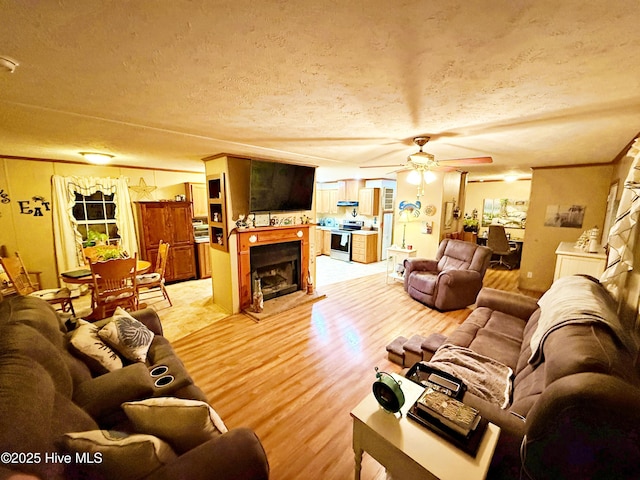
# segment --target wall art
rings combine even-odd
[[[517,228],[524,229],[525,227],[528,208],[529,204],[528,200],[520,200],[504,198],[500,199],[484,199],[483,203],[482,222],[482,226],[486,227],[492,224],[498,224],[508,228]]]
[[[546,209],[545,216],[544,226],[571,228],[582,228],[586,207],[581,205],[548,205]]]

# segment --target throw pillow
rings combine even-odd
[[[145,362],[149,348],[154,338],[154,333],[143,324],[134,318],[121,307],[117,307],[111,321],[104,326],[99,332],[99,336],[109,345],[130,361]]]
[[[150,435],[136,434],[129,434],[121,432],[104,430],[95,430],[86,432],[68,433],[63,435],[61,444],[65,450],[72,453],[84,454],[94,462],[86,467],[94,469],[105,478],[124,480],[136,480],[144,477],[158,468],[175,460],[177,456],[170,446],[159,438]]]
[[[168,397],[159,397],[140,401],[123,403],[122,407],[137,432],[158,436],[168,442],[180,454],[186,452],[212,438],[228,431],[223,421],[213,408],[206,403],[201,401]]]
[[[78,326],[71,334],[70,343],[79,356],[95,374],[100,374],[119,369],[123,367],[122,361],[115,351],[102,341],[98,333],[99,329],[97,326],[84,320],[78,320]]]

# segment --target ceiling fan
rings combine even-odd
[[[419,151],[408,156],[406,165],[392,165],[403,167],[395,172],[411,169],[407,177],[407,182],[418,186],[418,201],[424,192],[423,183],[428,184],[435,180],[434,171],[456,171],[461,167],[480,164],[485,164],[492,163],[492,158],[488,156],[467,158],[463,158],[437,161],[433,155],[422,150],[425,144],[430,140],[430,136],[420,136],[413,138],[413,143],[419,147]],[[376,168],[372,166],[361,166],[361,168]],[[380,165],[375,167],[381,167]]]
[[[419,136],[413,138],[413,143],[419,147],[419,151],[408,156],[406,164],[400,165],[362,165],[361,168],[397,167],[399,166],[404,167],[400,171],[411,169],[422,172],[431,171],[453,171],[458,169],[458,167],[492,163],[492,159],[490,156],[463,158],[444,160],[436,160],[433,154],[423,151],[424,144],[425,146],[430,139],[430,136]]]

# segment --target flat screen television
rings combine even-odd
[[[312,205],[315,180],[315,167],[266,161],[251,160],[250,179],[250,212],[302,211],[311,209]]]

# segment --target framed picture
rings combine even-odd
[[[618,180],[610,185],[609,193],[607,199],[607,205],[606,212],[601,241],[601,245],[605,246],[608,242],[609,233],[610,229],[614,222],[616,216],[619,203],[617,199],[618,185]]]
[[[448,229],[452,228],[453,222],[453,216],[454,202],[445,202],[444,215],[444,225],[445,229]]]
[[[548,205],[546,209],[544,226],[570,228],[582,228],[586,206],[578,205]]]
[[[270,226],[271,224],[270,216],[268,213],[264,214],[255,213],[255,227],[261,227]]]

